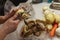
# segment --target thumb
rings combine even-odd
[[[18,14],[16,14],[12,17],[10,18],[13,19],[13,20],[17,18],[18,16]]]
[[[10,17],[11,17],[16,13],[17,9],[15,10],[13,10],[5,15],[5,16]]]
[[[18,24],[20,23],[20,20],[15,20],[14,22]]]
[[[10,13],[15,13],[19,10],[16,8],[12,9],[11,9]]]

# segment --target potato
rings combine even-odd
[[[46,27],[48,30],[51,30],[53,26],[51,25],[53,24],[47,24]]]
[[[46,20],[46,22],[50,24],[51,23],[53,23],[55,19],[54,16],[53,12],[49,10],[46,10],[44,13]]]

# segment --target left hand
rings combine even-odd
[[[18,15],[15,14],[15,15],[7,20],[0,29],[0,40],[4,40],[4,39],[9,33],[13,32],[17,29],[18,25],[21,20],[20,19],[16,19]]]
[[[8,34],[15,31],[16,30],[18,25],[21,20],[17,19],[16,19],[18,15],[15,14],[15,15],[7,20],[3,25],[1,29],[7,34]]]
[[[14,15],[16,13],[17,9],[15,10],[14,10],[10,13],[8,13],[8,14],[4,16],[0,16],[0,24],[4,23],[4,22]]]

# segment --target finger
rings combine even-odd
[[[15,7],[17,8],[14,8],[14,11],[18,11],[19,8]]]
[[[19,24],[20,22],[20,20],[15,20],[14,22],[15,24]]]
[[[18,8],[16,7],[12,9],[11,9],[10,13],[14,11],[15,12],[19,11],[18,10]]]
[[[19,23],[21,21],[19,20],[15,20],[16,23]]]
[[[18,10],[18,8],[14,8],[12,10],[11,8],[10,14],[12,11],[17,12]]]
[[[16,10],[11,10],[11,12],[6,14],[5,16],[8,18],[12,17],[17,11],[19,9],[14,9]]]
[[[18,14],[16,14],[10,19],[14,19],[13,20],[17,18],[18,16]]]
[[[7,13],[5,16],[6,19],[11,18],[15,13],[14,9],[11,13]]]
[[[8,13],[11,15],[9,16],[13,16],[17,11],[17,8],[16,10],[12,10],[12,12]]]

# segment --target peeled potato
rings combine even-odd
[[[53,24],[47,24],[46,27],[48,30],[51,30],[53,26],[51,25]]]
[[[60,21],[60,14],[55,14],[55,21],[59,23]]]
[[[46,10],[44,13],[47,23],[53,23],[55,19],[54,16],[53,12],[49,10]]]

